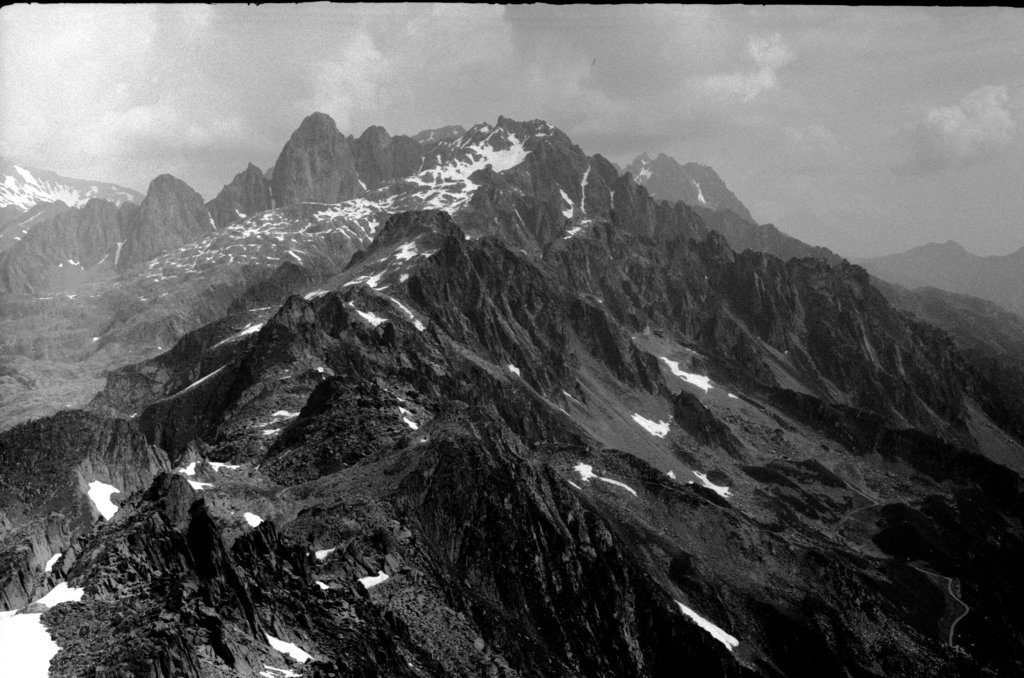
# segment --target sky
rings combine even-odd
[[[493,122],[500,116],[545,120],[566,132],[584,150],[624,165],[643,152],[711,165],[760,223],[773,223],[786,233],[851,257],[874,256],[953,238],[978,255],[1005,254],[1024,246],[1024,10],[1005,8],[904,8],[616,5],[592,6],[410,4],[360,5],[315,3],[296,5],[16,5],[0,8],[0,155],[76,178],[115,182],[143,191],[157,174],[173,173],[210,199],[250,162],[268,169],[302,118],[315,111],[327,112],[345,134],[357,135],[374,123],[400,135],[445,125]]]

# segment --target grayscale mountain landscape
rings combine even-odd
[[[0,678],[629,677],[1020,676],[1024,667],[1024,262],[1023,11],[996,8],[312,5],[12,5],[0,11]]]

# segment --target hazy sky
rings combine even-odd
[[[848,256],[888,253],[931,241],[957,240],[978,254],[1000,254],[1024,247],[1024,11],[1011,9],[593,6],[310,5],[15,5],[0,9],[0,154],[74,177],[113,181],[144,191],[152,177],[170,171],[210,198],[250,161],[267,169],[301,119],[316,109],[330,114],[347,135],[380,123],[395,135],[443,125],[493,122],[499,114],[519,119],[541,118],[561,128],[588,153],[601,153],[621,164],[644,151],[712,165],[758,220]]]

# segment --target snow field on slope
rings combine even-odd
[[[707,376],[698,375],[694,373],[690,373],[680,369],[678,361],[673,361],[663,356],[659,359],[666,364],[674,375],[695,386],[702,389],[706,392],[712,388],[710,380]]]
[[[268,642],[274,649],[283,654],[287,654],[300,663],[304,663],[313,657],[295,644],[284,641],[265,633]]]
[[[713,638],[721,643],[731,652],[739,645],[738,639],[728,633],[679,601],[675,601],[681,611],[691,619],[695,623],[710,634]]]
[[[98,511],[106,520],[110,520],[119,508],[111,501],[110,497],[115,493],[120,493],[119,489],[111,485],[96,480],[89,483],[88,496]]]
[[[595,474],[591,465],[580,462],[574,468],[580,476],[582,481],[588,482],[592,479],[596,479],[606,483],[614,485],[622,488],[637,496],[637,493],[634,489],[622,482]]]
[[[656,422],[647,419],[638,413],[633,413],[632,419],[651,434],[656,437],[663,438],[668,434],[670,426],[669,422],[662,421]]]

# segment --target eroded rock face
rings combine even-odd
[[[61,605],[46,614],[56,640],[65,650],[51,666],[53,676],[92,676],[93,666],[102,666],[113,675],[157,676],[257,675],[268,664],[280,667],[286,663],[267,646],[266,634],[287,639],[313,652],[320,671],[354,670],[343,675],[411,675],[395,644],[408,642],[351,586],[326,596],[310,578],[310,558],[305,549],[284,538],[271,522],[228,543],[206,504],[179,473],[159,476],[131,508],[133,514],[120,523],[100,528],[103,536],[86,544],[67,576],[84,584],[90,593],[83,603]]]
[[[244,171],[235,176],[231,182],[225,186],[217,196],[206,205],[218,228],[222,228],[233,222],[273,208],[273,202],[271,197],[270,182],[259,168],[250,163]]]
[[[322,113],[315,113],[304,119],[285,145],[275,164],[271,183],[274,200],[277,206],[285,206],[300,202],[337,203],[355,196],[360,192],[359,180],[352,148],[352,142],[339,131],[333,119]]]
[[[215,225],[200,195],[183,182],[170,175],[164,174],[153,180],[141,205],[137,218],[127,229],[125,242],[118,259],[117,270],[122,271],[141,263],[159,254],[181,246],[215,230]]]
[[[404,136],[391,137],[383,127],[371,126],[365,130],[361,136],[353,142],[353,150],[355,165],[363,190],[377,188],[389,182],[415,174],[423,164],[424,148],[410,137]]]
[[[57,289],[73,289],[85,281],[112,273],[126,235],[136,222],[139,212],[138,205],[126,202],[119,207],[109,201],[93,198],[80,207],[57,211],[53,217],[36,225],[8,250],[0,254],[0,292],[35,294]],[[44,219],[47,212],[40,212]]]
[[[133,492],[147,487],[154,476],[169,467],[166,456],[148,443],[133,423],[79,411],[66,411],[52,417],[22,424],[0,434],[0,465],[4,470],[4,481],[0,488],[0,511],[8,528],[1,532],[5,567],[0,573],[0,593],[5,609],[16,609],[37,597],[51,577],[41,570],[52,556],[62,553],[100,517],[98,507],[89,497],[90,485],[97,481],[120,490],[112,497],[116,505]],[[61,558],[60,568],[69,568],[74,558]]]

